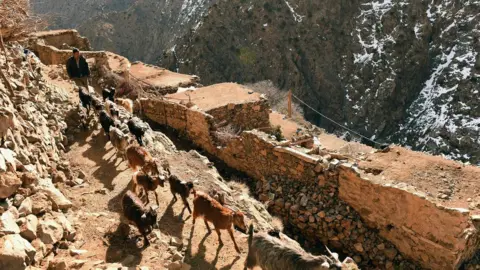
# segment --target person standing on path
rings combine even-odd
[[[90,70],[87,62],[85,58],[81,55],[79,50],[75,47],[73,50],[73,56],[69,58],[66,65],[68,74],[71,80],[73,80],[77,86],[82,87],[82,86],[88,88],[88,78],[90,75]]]

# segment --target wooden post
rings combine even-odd
[[[292,91],[291,89],[288,93],[288,117],[291,118],[292,118]]]

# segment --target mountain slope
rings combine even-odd
[[[480,88],[479,31],[480,1],[321,1],[292,1],[280,0],[264,2],[238,1],[220,1],[213,7],[201,26],[178,42],[176,54],[179,59],[180,71],[199,74],[205,83],[224,81],[251,82],[269,78],[284,89],[292,89],[305,101],[320,111],[351,128],[375,139],[397,142],[417,149],[476,163],[480,163],[480,139],[479,135],[480,113],[478,94]],[[308,119],[324,126],[335,128],[315,114],[306,110]],[[164,63],[172,65],[172,58],[168,58]]]
[[[149,63],[155,63],[162,56],[165,49],[173,47],[175,38],[181,36],[198,22],[214,0],[189,0],[181,1],[177,0],[169,1],[143,0],[139,1],[132,0],[112,1],[114,0],[91,1],[74,0],[59,4],[57,0],[32,0],[35,12],[46,15],[53,23],[52,28],[75,28],[88,38],[94,48],[109,50],[125,56],[132,60],[139,60]]]

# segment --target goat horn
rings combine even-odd
[[[325,246],[326,249],[329,254],[336,262],[337,263],[341,264],[341,263],[338,258],[338,254],[334,253],[331,252],[327,246]]]

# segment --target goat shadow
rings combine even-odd
[[[214,259],[212,262],[208,262],[205,257],[207,250],[206,252],[205,240],[213,233],[206,233],[198,245],[198,249],[197,253],[193,256],[192,251],[192,242],[194,231],[195,226],[193,226],[191,230],[190,235],[188,242],[186,257],[186,262],[192,266],[192,269],[202,269],[211,270],[209,269],[215,270],[219,259],[219,255],[224,245],[218,245]],[[224,270],[232,269],[233,265],[242,257],[237,256],[231,263],[219,269]],[[199,222],[202,224],[204,222]]]
[[[92,174],[95,178],[99,179],[104,186],[110,190],[113,190],[114,187],[112,182],[120,173],[126,170],[126,169],[123,170],[117,169],[121,162],[117,164],[117,160],[116,156],[115,151],[113,147],[107,150],[105,148],[108,141],[102,132],[101,132],[96,135],[92,135],[92,139],[90,143],[90,147],[81,155],[93,161],[98,167]],[[107,159],[103,159],[106,154]],[[112,156],[114,158],[112,161]]]
[[[158,222],[158,226],[160,229],[162,233],[177,237],[177,238],[182,239],[183,231],[183,230],[185,223],[184,221],[180,221],[178,216],[175,216],[174,213],[173,206],[175,203],[172,199],[165,209],[163,214],[159,221]],[[180,215],[181,218],[183,215],[184,209]],[[181,203],[180,199],[177,203]]]
[[[142,260],[142,252],[146,247],[143,246],[143,238],[140,236],[132,237],[124,232],[130,232],[130,229],[128,225],[119,223],[115,231],[110,231],[105,234],[105,239],[108,243],[108,247],[105,256],[105,261],[108,263],[122,263],[129,255],[133,255],[133,260],[130,261],[123,266],[134,267],[140,264]],[[136,233],[135,229],[132,231]]]

